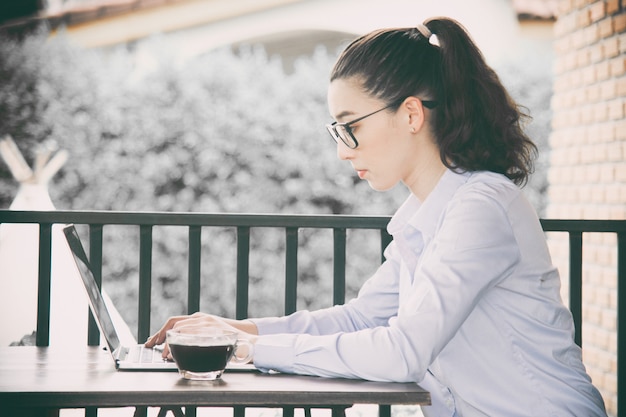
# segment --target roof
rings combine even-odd
[[[188,18],[183,19],[161,19],[164,25],[163,31],[172,30],[255,12],[287,4],[306,0],[239,0],[234,2],[230,0],[68,0],[48,0],[46,9],[38,10],[39,0],[19,0],[32,5],[29,7],[7,7],[5,11],[0,6],[0,31],[11,33],[20,33],[41,23],[45,23],[52,30],[63,26],[72,27],[130,16],[140,17],[145,16],[170,14],[174,12],[182,11]]]
[[[37,10],[39,0],[20,0],[20,10],[12,6],[12,13],[7,14],[11,19],[3,19],[2,8],[0,8],[0,32],[21,34],[44,23],[52,30],[62,27],[75,28],[87,25],[110,23],[121,18],[126,19],[124,31],[129,32],[115,37],[115,42],[126,42],[150,35],[153,31],[166,32],[196,26],[298,2],[311,1],[309,0],[131,0],[48,0],[45,10]],[[559,0],[509,0],[520,21],[533,20],[556,20]],[[152,23],[144,24],[147,20]],[[28,4],[31,8],[29,13]]]
[[[558,5],[560,0],[512,0],[512,5],[517,14],[519,20],[555,20],[558,14]]]

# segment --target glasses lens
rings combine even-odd
[[[334,141],[336,142],[341,138],[338,138],[336,132],[335,134],[334,126],[330,124],[326,125],[327,130],[331,136]]]
[[[340,126],[336,126],[336,131],[341,140],[350,148],[354,148],[358,145],[357,144],[351,132],[349,127],[344,125],[338,125]]]

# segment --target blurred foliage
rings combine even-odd
[[[280,60],[268,57],[262,49],[251,47],[234,52],[227,48],[181,63],[155,38],[150,54],[138,54],[124,47],[113,50],[83,50],[73,45],[62,35],[50,39],[44,31],[23,41],[0,40],[0,134],[11,134],[27,159],[32,162],[37,146],[47,141],[70,151],[70,159],[49,188],[57,209],[248,213],[284,213],[391,214],[407,195],[402,186],[386,193],[376,193],[356,177],[349,165],[336,159],[335,147],[323,125],[330,120],[326,106],[327,78],[337,54],[321,49],[295,62],[293,73],[286,74]],[[167,316],[186,312],[187,229],[160,226],[154,230],[152,324],[158,327]],[[251,231],[250,316],[283,314],[284,232],[263,229]],[[136,323],[138,280],[138,228],[107,226],[104,230],[104,267],[105,287],[128,322]],[[234,317],[235,246],[236,236],[233,230],[202,230],[203,253],[201,310]],[[317,308],[332,305],[332,236],[316,230],[300,230],[298,308]],[[380,261],[378,233],[362,231],[348,235],[348,297],[352,297]],[[0,164],[0,207],[9,207],[18,187],[4,164]],[[543,91],[535,85],[526,98],[550,105]],[[547,131],[538,130],[547,138]]]
[[[511,95],[518,103],[523,111],[531,117],[525,128],[526,133],[535,143],[539,151],[535,163],[535,170],[524,190],[531,203],[540,216],[544,216],[547,205],[547,200],[549,157],[549,136],[551,129],[552,112],[550,107],[551,103],[553,79],[551,73],[547,73],[538,65],[534,65],[530,58],[523,64],[515,65],[511,64],[505,65],[501,68],[496,68],[501,80]]]

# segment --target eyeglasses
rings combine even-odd
[[[348,122],[342,123],[333,122],[332,124],[327,124],[326,127],[333,139],[336,143],[343,142],[348,148],[353,149],[357,148],[359,144],[352,132],[351,125],[382,111],[398,105],[404,100],[398,101],[373,112]],[[422,100],[423,106],[429,109],[433,109],[437,105],[437,101]]]

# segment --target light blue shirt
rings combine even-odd
[[[573,317],[561,301],[559,276],[551,261],[543,232],[535,212],[518,187],[502,175],[486,172],[458,174],[448,170],[424,202],[411,195],[390,220],[388,230],[394,239],[385,251],[386,260],[362,288],[356,298],[343,305],[313,312],[300,311],[286,317],[255,319],[260,336],[255,347],[254,364],[261,369],[328,377],[358,378],[377,381],[416,382],[431,393],[433,406],[423,408],[425,416],[507,416],[583,416],[587,417],[606,416],[601,396],[591,383],[582,362],[581,349],[573,342]]]

